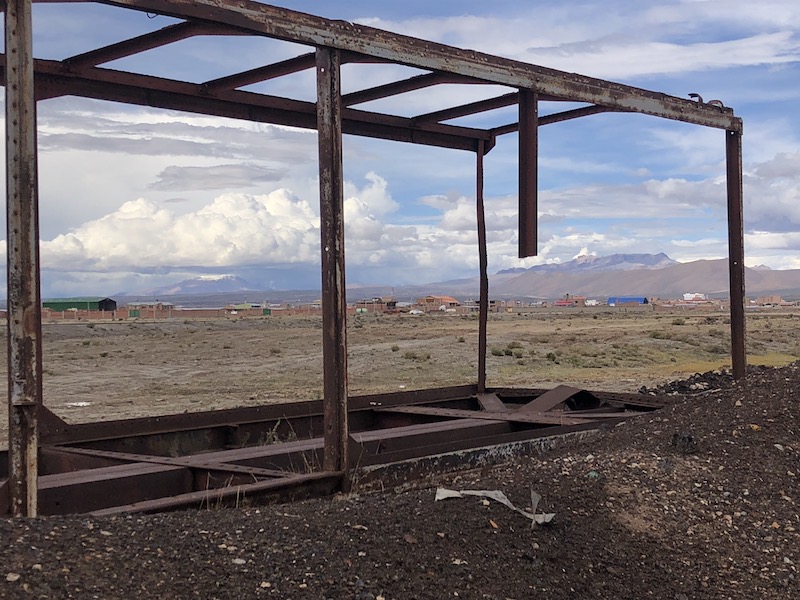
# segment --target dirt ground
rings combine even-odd
[[[797,568],[800,561],[800,472],[799,409],[800,365],[752,370],[746,381],[735,385],[716,372],[662,388],[665,393],[699,387],[704,389],[659,411],[538,455],[525,456],[496,467],[447,475],[398,490],[363,492],[291,504],[112,518],[66,517],[0,521],[0,598],[124,599],[137,598],[400,600],[459,598],[481,600],[561,599],[784,600],[800,597]],[[527,518],[501,504],[474,497],[434,501],[437,486],[460,490],[500,490],[521,509],[530,510],[531,489],[542,495],[539,511],[556,513],[550,524],[532,527]]]
[[[52,322],[43,324],[43,379],[45,405],[70,423],[216,409],[322,397],[321,317],[311,316],[189,321],[175,318],[161,321]],[[729,320],[726,313],[687,312],[663,313],[649,309],[544,310],[524,315],[491,313],[488,331],[487,377],[489,386],[552,387],[561,383],[608,391],[629,391],[729,365]],[[477,320],[475,315],[357,315],[348,324],[350,394],[360,394],[473,383],[477,380]],[[800,357],[800,313],[774,311],[747,315],[749,361],[755,364],[784,365]],[[0,446],[5,446],[7,415],[0,410]],[[0,344],[0,376],[5,378],[5,344]]]

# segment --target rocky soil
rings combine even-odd
[[[102,519],[81,516],[0,521],[0,598],[143,599],[147,598],[264,599],[431,599],[458,598],[496,600],[532,598],[661,599],[787,599],[800,597],[800,511],[799,364],[752,371],[742,384],[715,373],[673,386],[671,392],[687,388],[695,395],[679,396],[667,408],[538,456],[529,456],[489,469],[451,474],[396,490],[365,492],[291,504]],[[528,518],[497,502],[476,497],[434,501],[437,486],[460,490],[501,490],[516,506],[529,511],[532,488],[543,497],[538,511],[556,513],[550,524],[532,526]]]

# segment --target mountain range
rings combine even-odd
[[[669,298],[678,298],[688,292],[720,297],[728,297],[728,261],[724,259],[679,263],[661,254],[616,254],[604,257],[580,256],[568,262],[535,266],[527,269],[508,269],[490,275],[490,294],[492,298],[551,299],[562,297],[566,294],[598,298],[623,295]],[[249,298],[253,302],[309,302],[320,298],[320,290],[262,290],[233,274],[199,277],[140,294],[122,294],[115,296],[120,302],[158,298],[187,306],[221,305]],[[429,294],[446,294],[462,299],[478,297],[479,281],[477,277],[406,286],[353,286],[348,288],[348,301],[381,296],[393,296],[399,300],[410,300]],[[748,296],[782,295],[786,298],[800,297],[800,270],[775,270],[761,266],[745,269],[746,291]]]

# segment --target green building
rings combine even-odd
[[[117,304],[115,300],[109,298],[97,297],[78,297],[76,298],[60,298],[45,300],[42,304],[43,307],[58,312],[69,310],[80,310],[103,311],[111,312],[117,310]]]

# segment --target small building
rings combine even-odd
[[[46,300],[42,302],[42,307],[53,311],[60,312],[70,310],[105,311],[112,312],[117,310],[117,302],[111,298],[95,297],[78,297],[74,298],[59,298]]]
[[[759,306],[780,306],[785,304],[783,298],[779,295],[773,295],[771,296],[760,297],[756,299],[755,304]]]
[[[398,309],[396,299],[389,297],[374,297],[372,298],[362,299],[356,302],[356,314],[367,313],[379,313],[394,312]]]
[[[619,297],[609,297],[607,301],[607,306],[641,305],[648,305],[649,301],[647,297],[625,296]]]
[[[703,293],[692,292],[690,293],[683,293],[683,300],[687,302],[696,301],[707,301],[708,299],[707,295]]]
[[[430,295],[423,298],[418,298],[416,303],[420,306],[427,312],[440,310],[445,311],[449,309],[454,309],[460,305],[459,301],[454,298],[449,296]]]
[[[564,297],[557,300],[553,303],[553,307],[582,307],[586,306],[586,297],[582,296],[573,296],[567,293]]]

